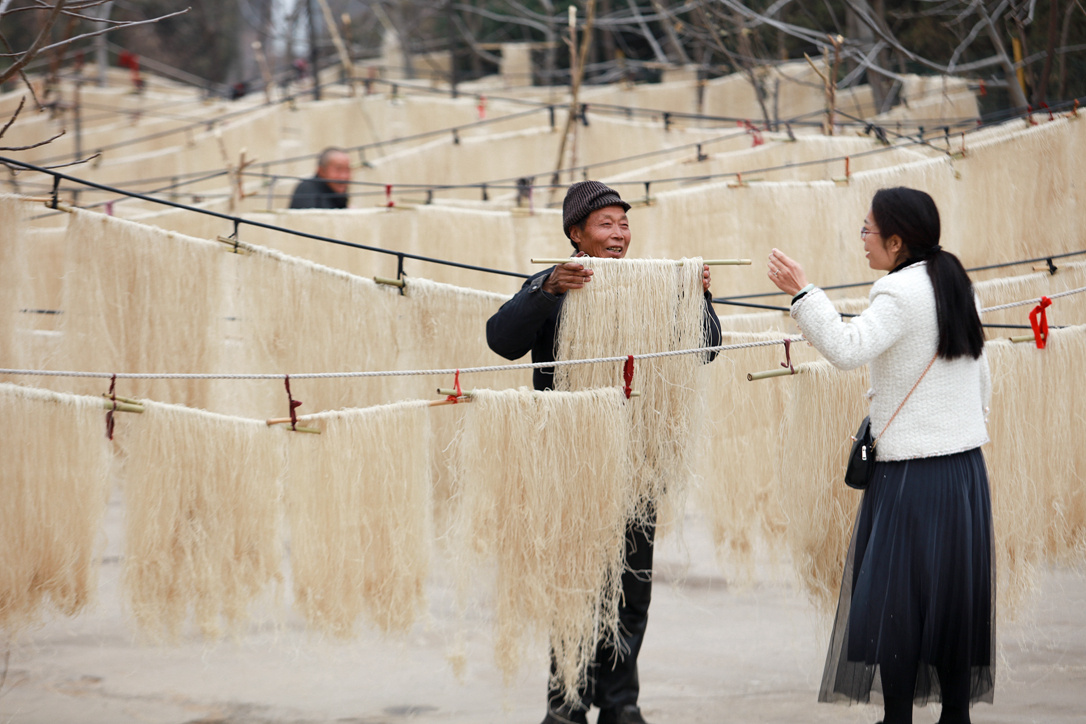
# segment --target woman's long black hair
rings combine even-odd
[[[871,211],[883,241],[896,234],[901,238],[909,258],[924,260],[934,289],[939,333],[938,355],[948,360],[966,356],[978,359],[984,346],[984,332],[976,306],[972,283],[960,260],[953,254],[942,249],[939,243],[941,228],[938,210],[933,199],[925,192],[905,187],[880,189],[871,200]]]

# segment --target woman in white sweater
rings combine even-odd
[[[808,283],[801,266],[776,248],[769,257],[769,279],[792,296],[791,314],[806,337],[834,366],[845,369],[871,364],[870,416],[872,433],[877,435],[875,476],[864,494],[844,570],[836,620],[819,697],[819,701],[869,701],[871,689],[883,692],[886,724],[911,723],[913,705],[942,700],[941,724],[968,723],[971,702],[993,700],[995,660],[995,585],[990,494],[981,445],[988,442],[985,415],[990,393],[989,369],[983,352],[984,336],[971,283],[958,258],[939,247],[940,224],[937,206],[928,194],[905,187],[877,191],[860,233],[871,268],[890,272],[872,285],[869,308],[849,322],[844,322],[822,290]]]

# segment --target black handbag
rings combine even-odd
[[[865,415],[854,437],[845,472],[845,482],[849,487],[860,490],[866,489],[874,473],[875,463],[874,439],[870,430],[870,417]]]
[[[873,437],[870,428],[870,416],[864,417],[856,433],[852,438],[853,442],[847,462],[845,474],[845,482],[849,487],[859,490],[866,490],[874,474],[876,459],[875,446],[890,424],[931,367],[938,355],[936,354],[886,424],[877,439]]]

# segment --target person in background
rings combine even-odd
[[[575,251],[572,259],[528,278],[521,289],[487,321],[487,341],[492,350],[512,361],[530,352],[533,362],[553,362],[561,307],[565,298],[591,282],[593,272],[575,259],[582,256],[622,259],[630,248],[631,234],[626,213],[630,207],[613,189],[597,181],[582,181],[569,186],[563,205],[563,228]],[[639,686],[637,659],[645,635],[652,584],[653,545],[655,525],[651,522],[643,525],[630,523],[626,532],[625,571],[622,576],[623,595],[619,610],[619,634],[617,642],[600,641],[583,687],[573,704],[566,703],[559,688],[551,681],[544,724],[587,724],[587,713],[592,704],[599,708],[597,724],[646,724],[638,706]],[[702,276],[705,316],[705,347],[720,345],[720,323],[711,302],[709,267],[704,265]],[[533,369],[534,388],[541,391],[552,389],[553,368]],[[584,431],[555,430],[551,434],[574,435]]]
[[[291,209],[316,208],[321,209],[339,209],[346,208],[348,204],[347,188],[351,177],[351,171],[348,155],[343,149],[331,147],[322,151],[318,160],[318,166],[314,177],[300,182],[293,192],[290,204]]]
[[[822,290],[809,283],[801,266],[776,248],[770,253],[768,277],[779,289],[793,296],[790,313],[807,340],[835,366],[844,370],[870,364],[870,426],[876,436],[874,476],[863,495],[843,574],[837,614],[818,700],[868,702],[872,689],[883,692],[884,724],[911,724],[913,704],[942,701],[940,724],[969,724],[971,703],[993,700],[995,666],[995,587],[991,500],[986,467],[980,446],[988,442],[986,420],[991,384],[977,302],[970,279],[956,256],[940,247],[940,217],[934,200],[922,191],[900,187],[877,191],[860,233],[870,268],[889,272],[872,285],[869,308],[846,324]]]

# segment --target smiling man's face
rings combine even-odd
[[[587,217],[583,231],[576,225],[570,228],[570,238],[577,246],[579,250],[593,257],[604,258],[623,258],[627,252],[631,241],[631,234],[626,213],[620,205],[605,207],[594,211]]]

